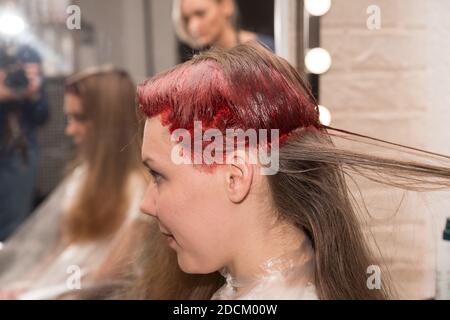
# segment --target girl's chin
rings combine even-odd
[[[200,267],[196,264],[188,263],[180,256],[183,255],[177,252],[178,264],[179,268],[185,273],[190,274],[207,274],[212,272],[210,271],[208,271],[203,268]]]
[[[73,142],[76,146],[81,146],[83,144],[83,140],[80,138],[78,139],[74,139]]]
[[[205,38],[198,38],[197,41],[198,44],[203,47],[208,46],[206,45],[210,44],[211,41],[209,39]]]
[[[169,247],[170,247],[175,250],[176,246],[176,241],[174,237],[172,236],[166,236]]]

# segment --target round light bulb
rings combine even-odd
[[[0,16],[0,32],[7,35],[12,36],[18,35],[19,34],[24,31],[25,27],[25,22],[20,16],[10,13],[4,13],[4,14]]]
[[[325,107],[321,105],[319,105],[319,120],[322,125],[329,126],[331,122],[331,114],[329,110]]]
[[[331,63],[331,57],[327,50],[320,48],[315,48],[308,51],[305,57],[305,65],[309,72],[316,74],[320,74],[324,73],[330,69]]]
[[[305,0],[304,4],[306,9],[308,13],[314,16],[321,16],[327,13],[329,10],[331,6],[331,0]]]

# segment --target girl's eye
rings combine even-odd
[[[195,12],[194,15],[198,17],[198,18],[202,18],[206,15],[206,11],[202,10],[199,10]]]
[[[149,172],[153,179],[156,184],[159,184],[160,180],[161,182],[162,177],[159,173],[151,169],[149,169]]]
[[[71,113],[66,115],[68,121],[75,121],[81,123],[83,123],[87,121],[87,116],[85,114],[79,113]]]

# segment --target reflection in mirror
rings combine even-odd
[[[180,61],[184,61],[190,58],[195,52],[214,46],[225,48],[229,48],[241,43],[251,40],[257,40],[274,51],[275,47],[273,38],[274,32],[273,27],[274,5],[274,1],[240,0],[174,0],[172,16],[174,27],[178,37],[178,48]]]
[[[73,32],[65,27],[67,18],[66,9],[70,4],[70,0],[44,0],[40,1],[4,1],[0,2],[0,39],[3,49],[10,51],[14,51],[14,46],[26,45],[31,47],[39,53],[41,57],[44,73],[48,76],[62,76],[70,74],[74,71],[74,41]]]

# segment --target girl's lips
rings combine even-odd
[[[172,247],[170,248],[175,249],[175,245],[176,241],[174,237],[171,235],[166,235],[169,247]]]
[[[161,231],[162,234],[168,238],[166,239],[170,242],[169,243],[172,241],[175,241],[175,239],[173,235],[169,233]]]
[[[172,236],[172,234],[165,230],[165,227],[164,229],[160,226],[159,230],[163,235],[168,236]]]
[[[171,246],[176,242],[174,236],[170,233],[166,231],[161,228],[160,227],[160,232],[165,236],[167,237],[167,240],[169,244],[169,246]]]

